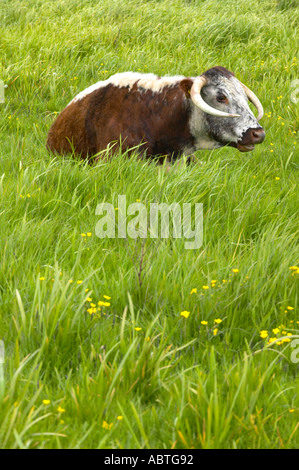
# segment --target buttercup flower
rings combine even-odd
[[[186,318],[188,318],[190,314],[190,312],[188,311],[182,311],[180,315]]]
[[[110,430],[112,428],[113,424],[113,423],[108,424],[106,421],[103,421],[102,427],[107,430]]]
[[[270,339],[269,337],[268,344],[270,344],[275,341],[276,341],[277,338],[273,337],[271,338]]]
[[[269,333],[265,330],[261,330],[263,331],[260,331],[260,337],[264,339],[267,338],[268,334]]]

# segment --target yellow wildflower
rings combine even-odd
[[[112,298],[106,295],[103,296],[103,297],[108,300],[109,300],[111,299]]]
[[[197,293],[197,288],[193,288],[190,292],[190,295],[195,294],[193,293]]]
[[[186,318],[188,318],[190,314],[190,312],[188,311],[183,311],[179,314],[182,316]]]
[[[213,331],[213,335],[215,336],[217,334],[218,330],[216,327]]]
[[[135,327],[135,331],[139,331],[143,328],[140,327]]]
[[[217,324],[221,323],[223,321],[219,318],[215,319],[214,318],[214,322]]]
[[[52,402],[48,399],[44,399],[43,402],[43,404],[47,405],[51,403]]]
[[[88,308],[87,311],[90,315],[94,313],[94,309],[92,308]]]
[[[106,421],[103,421],[102,427],[107,430],[110,430],[112,428],[113,424],[113,423],[108,424]]]
[[[202,326],[203,325],[207,325],[208,323],[208,321],[201,321]]]
[[[67,410],[64,409],[60,406],[57,408],[57,410],[59,413],[63,413]]]
[[[263,331],[260,331],[260,337],[264,339],[267,338],[268,334],[269,333],[265,330],[261,330]]]
[[[207,290],[208,288],[209,290],[209,286],[205,286],[207,285],[203,286],[202,285],[203,289]]]
[[[275,341],[276,341],[277,338],[273,337],[271,339],[270,337],[267,344],[269,344]]]

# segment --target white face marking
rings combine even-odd
[[[134,72],[117,73],[104,81],[100,81],[84,90],[77,95],[71,102],[75,102],[82,99],[89,94],[98,89],[106,86],[110,84],[119,87],[129,87],[130,90],[138,80],[137,85],[140,91],[145,90],[151,90],[154,92],[159,92],[165,87],[170,87],[175,85],[185,77],[183,76],[163,77],[159,78],[159,77],[151,73],[147,74],[143,74]]]
[[[236,142],[242,138],[242,136],[247,129],[261,127],[255,117],[248,104],[248,100],[246,95],[238,79],[233,77],[229,80],[225,80],[228,82],[227,87],[230,95],[234,101],[233,106],[236,104],[238,105],[238,109],[241,110],[239,118],[236,118],[235,132],[237,137],[236,140],[232,140],[232,142]]]
[[[192,103],[191,104],[192,108],[191,109],[191,113],[189,125],[190,131],[195,138],[195,142],[194,147],[188,147],[184,149],[184,154],[188,155],[197,150],[202,149],[210,150],[221,147],[220,143],[210,137],[206,132],[204,125],[204,112]]]

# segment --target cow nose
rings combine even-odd
[[[265,131],[261,128],[259,129],[253,129],[251,130],[251,134],[252,142],[255,144],[261,143],[264,141],[265,137]]]

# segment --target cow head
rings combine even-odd
[[[180,85],[187,97],[191,98],[193,111],[192,123],[193,133],[196,139],[197,130],[201,136],[204,130],[207,137],[206,141],[208,144],[204,145],[204,142],[199,139],[198,148],[216,148],[227,144],[234,147],[243,152],[247,152],[253,150],[255,145],[263,142],[265,136],[265,132],[258,122],[263,117],[263,107],[255,94],[237,79],[234,74],[223,67],[215,67],[205,72],[200,76],[194,79],[188,78],[181,81]],[[249,106],[247,101],[250,100],[257,109],[258,115],[256,119]]]

